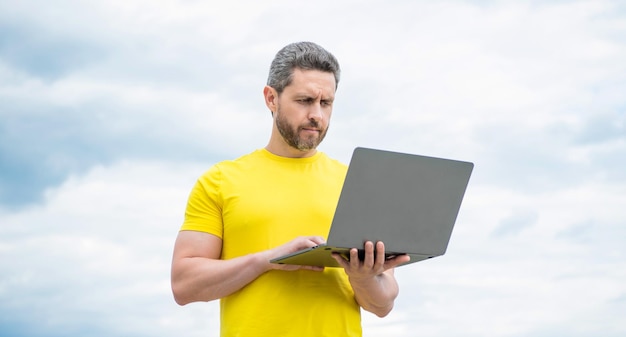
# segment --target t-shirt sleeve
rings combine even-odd
[[[200,231],[215,235],[222,239],[223,233],[222,208],[223,204],[220,191],[221,179],[221,172],[218,165],[215,165],[198,179],[191,192],[188,200],[183,224],[180,230]]]

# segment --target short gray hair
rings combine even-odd
[[[317,44],[310,42],[298,42],[287,45],[278,52],[271,64],[268,78],[267,85],[275,89],[279,95],[292,81],[294,69],[311,70],[317,70],[332,73],[335,78],[336,89],[340,78],[340,68],[337,59],[329,52]]]

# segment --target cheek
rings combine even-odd
[[[307,112],[306,108],[299,104],[293,102],[289,102],[281,106],[289,116],[296,117],[301,115],[305,115]]]
[[[327,124],[329,122],[332,115],[332,109],[331,108],[327,109],[324,113],[324,118]]]

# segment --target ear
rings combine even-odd
[[[272,114],[276,111],[278,96],[277,91],[273,88],[269,86],[265,86],[263,90],[264,97],[265,101],[265,103],[268,108],[272,113]]]

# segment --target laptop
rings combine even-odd
[[[348,260],[350,248],[358,248],[361,259],[364,255],[363,246],[366,241],[382,241],[385,245],[385,254],[387,259],[406,254],[411,258],[408,264],[443,255],[446,251],[474,164],[469,162],[359,147],[354,150],[340,195],[326,243],[273,259],[269,262],[282,264],[341,267],[332,256],[335,251]]]

